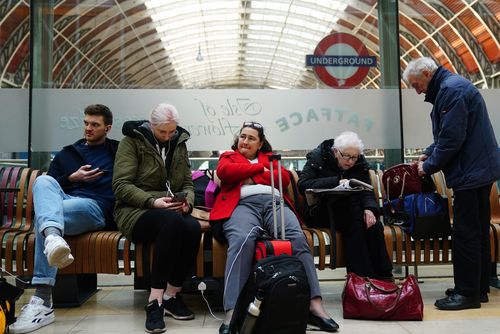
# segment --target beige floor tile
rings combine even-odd
[[[493,334],[500,333],[500,317],[497,315],[496,319],[471,319],[455,320],[451,321],[447,320],[442,320],[430,321],[424,320],[423,322],[415,323],[416,322],[400,323],[409,333],[415,334],[419,334],[423,333],[428,334],[441,334],[445,333],[450,334],[463,334],[480,333],[482,334],[489,333]]]
[[[452,285],[451,266],[428,266],[419,268],[419,282],[424,302],[424,321],[393,322],[387,321],[350,320],[342,318],[341,295],[344,284],[345,269],[325,270],[318,273],[320,279],[325,307],[329,313],[339,324],[341,334],[354,333],[409,334],[424,334],[500,333],[500,290],[493,288],[489,296],[491,302],[483,304],[480,309],[457,311],[440,311],[433,306],[435,299],[444,297],[444,291]],[[133,291],[133,277],[121,275],[99,275],[100,291],[82,306],[78,308],[56,309],[56,322],[39,330],[36,334],[53,334],[80,333],[85,334],[120,333],[129,334],[144,333],[145,313],[143,309],[148,296],[148,291]],[[201,295],[193,294],[184,296],[185,302],[196,312],[196,319],[192,321],[180,321],[166,317],[167,334],[217,334],[221,321],[212,317]],[[16,305],[17,313],[32,294],[34,290],[27,290]],[[219,319],[224,318],[224,312],[214,312]],[[307,331],[311,334],[319,332]]]

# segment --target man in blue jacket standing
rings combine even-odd
[[[455,287],[446,291],[447,297],[436,300],[435,305],[440,310],[457,310],[481,307],[480,302],[488,302],[490,270],[491,266],[489,233],[490,215],[489,196],[493,182],[500,178],[500,152],[484,101],[479,91],[470,81],[439,66],[431,58],[423,57],[411,61],[403,73],[404,80],[419,93],[425,93],[425,101],[434,105],[431,114],[433,137],[433,142],[418,159],[419,175],[432,174],[441,170],[445,173],[447,186],[453,189],[454,195],[453,211],[454,215],[452,236],[453,244],[453,266]]]
[[[71,264],[74,260],[69,246],[62,235],[76,235],[90,231],[101,230],[112,221],[112,212],[115,198],[111,186],[115,155],[119,141],[107,139],[107,133],[111,130],[113,117],[108,107],[100,104],[87,106],[84,111],[84,137],[73,144],[65,147],[55,156],[46,175],[38,176],[33,187],[33,197],[35,216],[35,260],[32,284],[36,289],[28,304],[24,305],[16,322],[9,327],[11,333],[26,333],[36,330],[53,322],[54,318],[51,296],[58,268],[63,268]]]

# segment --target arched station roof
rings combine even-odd
[[[54,0],[53,66],[52,79],[54,88],[273,88],[277,89],[326,87],[316,77],[312,69],[305,67],[305,55],[312,54],[319,41],[331,32],[344,32],[354,34],[364,42],[370,54],[379,57],[378,16],[377,0],[170,0]],[[401,67],[414,57],[429,56],[450,69],[467,77],[480,88],[498,87],[500,72],[500,0],[406,0],[399,3]],[[29,83],[29,1],[0,1],[0,72],[1,87],[27,87]],[[380,68],[372,68],[364,81],[360,84],[360,88],[380,88]]]

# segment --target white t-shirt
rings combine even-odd
[[[240,198],[244,198],[250,196],[258,194],[268,194],[272,195],[272,187],[268,185],[256,184],[254,185],[242,185],[240,192]],[[258,159],[256,158],[252,160],[248,161],[253,164],[258,163]],[[279,190],[275,189],[274,193],[276,197],[281,195],[280,194]]]

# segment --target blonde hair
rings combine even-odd
[[[356,133],[351,131],[345,131],[338,135],[334,140],[334,148],[341,150],[345,150],[344,149],[353,147],[358,149],[360,154],[363,154],[364,146],[362,141]]]
[[[177,125],[179,122],[179,114],[177,110],[173,105],[165,103],[161,103],[156,106],[151,113],[150,118],[150,124],[155,125],[168,123],[175,122]]]

